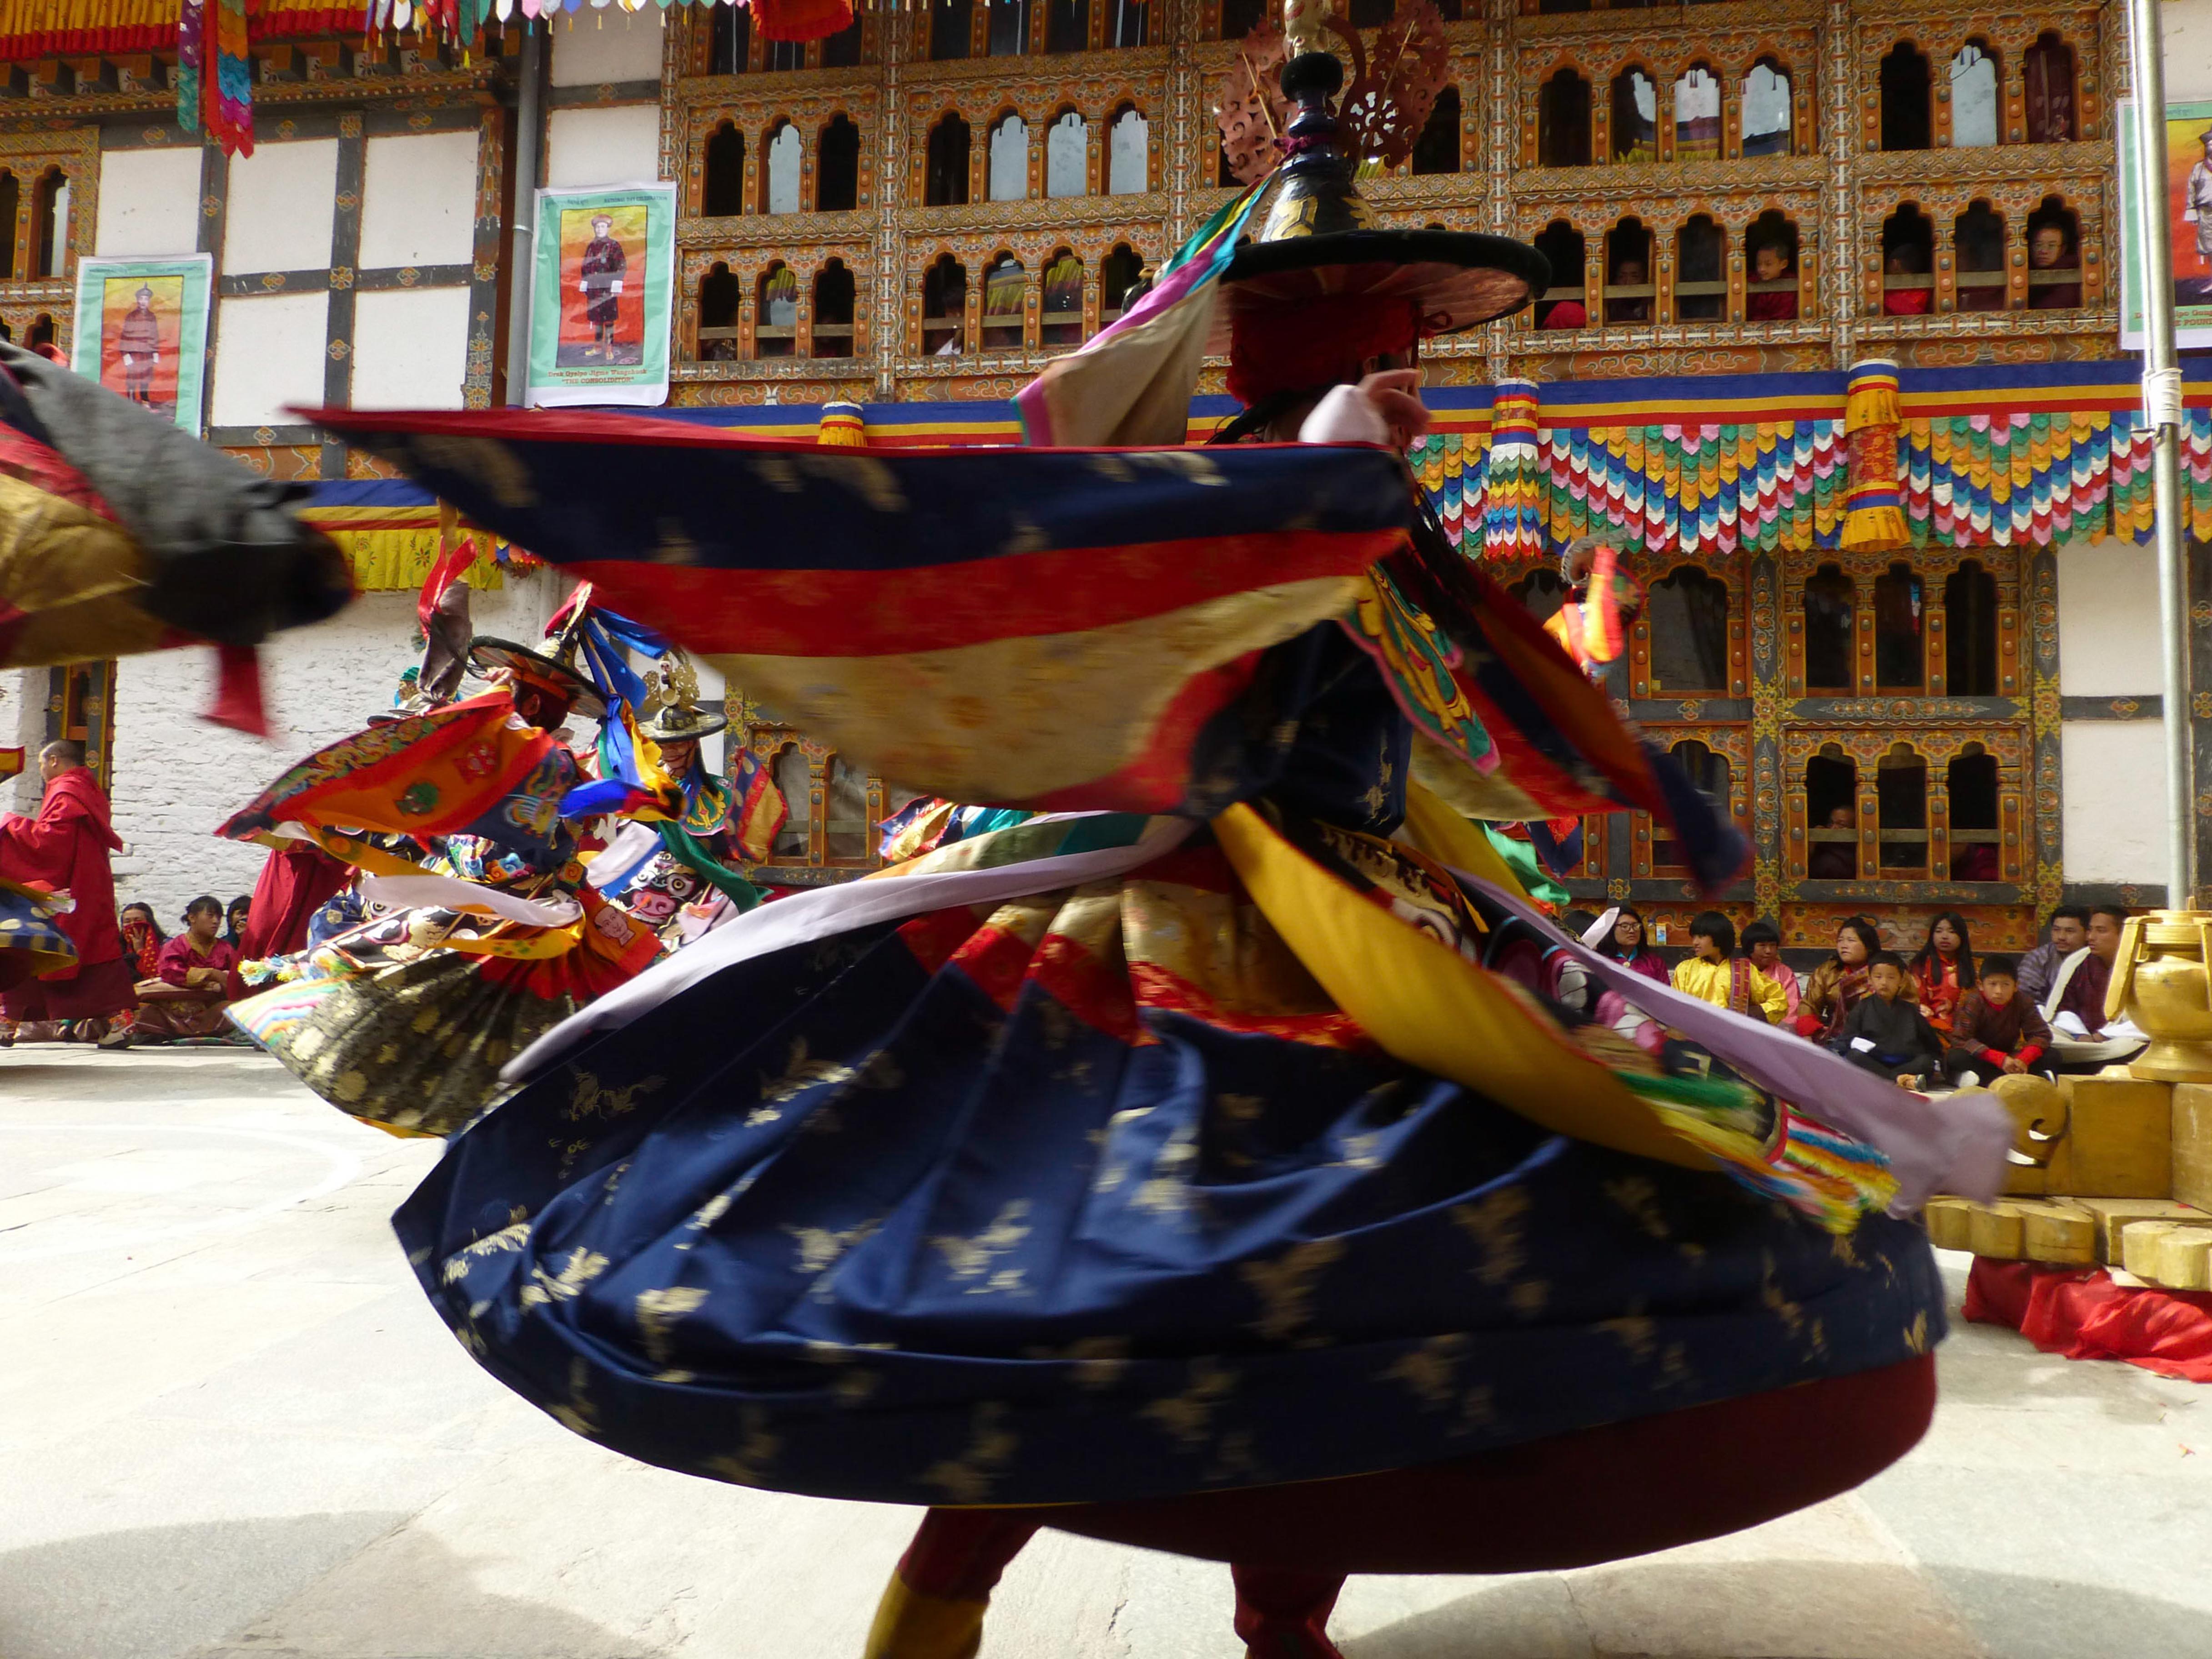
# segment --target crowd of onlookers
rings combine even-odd
[[[1590,946],[1634,970],[1707,1001],[1767,1019],[1906,1087],[1924,1090],[1988,1083],[2002,1074],[2094,1072],[2141,1048],[2145,1036],[2125,1021],[2107,1018],[2104,1006],[2127,913],[2118,906],[2061,906],[2051,914],[2046,939],[2023,955],[1975,954],[1967,918],[1954,911],[1936,915],[1909,956],[1887,947],[1874,921],[1855,916],[1839,924],[1831,953],[1802,975],[1784,961],[1782,936],[1772,924],[1757,921],[1741,932],[1718,911],[1700,912],[1689,924],[1689,951],[1669,968],[1639,912],[1625,904],[1601,917],[1569,916]]]
[[[135,1009],[112,1024],[99,1043],[107,1048],[182,1039],[216,1039],[247,1042],[223,1019],[223,1007],[246,993],[236,973],[242,957],[241,942],[251,913],[250,897],[240,895],[226,907],[215,896],[202,895],[185,905],[177,933],[164,933],[151,905],[134,900],[118,912],[124,953],[137,977]]]

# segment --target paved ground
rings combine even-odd
[[[469,1362],[412,1288],[385,1218],[437,1153],[358,1127],[316,1103],[262,1055],[218,1051],[109,1054],[32,1048],[0,1054],[0,1659],[852,1659],[914,1512],[758,1494],[634,1465],[573,1437],[509,1395]],[[2008,1334],[1967,1327],[1942,1349],[1944,1404],[1934,1433],[1909,1460],[1859,1493],[1779,1523],[1710,1545],[1583,1572],[1505,1579],[1353,1580],[1334,1626],[1351,1659],[1518,1659],[1638,1655],[1703,1659],[2076,1659],[2105,1655],[2212,1657],[2212,1394],[2122,1366],[2051,1361]],[[1018,1561],[994,1611],[982,1659],[1234,1659],[1224,1569],[1048,1535]]]

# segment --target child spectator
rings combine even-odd
[[[1798,296],[1794,282],[1789,289],[1751,293],[1747,296],[1747,321],[1795,320],[1798,314]],[[1753,254],[1754,279],[1762,284],[1796,277],[1795,252],[1780,242],[1769,240],[1759,245]]]
[[[240,895],[231,901],[225,912],[222,940],[235,951],[242,951],[242,938],[250,920],[252,900],[250,896]]]
[[[1902,316],[1927,314],[1932,309],[1933,292],[1932,287],[1896,287],[1885,284],[1882,307],[1885,315]],[[1915,245],[1901,244],[1890,249],[1886,256],[1885,269],[1887,276],[1897,277],[1924,274],[1924,259]]]
[[[1552,302],[1536,325],[1540,331],[1579,330],[1587,326],[1587,309],[1580,300],[1567,299]]]
[[[1795,1027],[1802,1034],[1820,1042],[1832,1042],[1849,1014],[1868,992],[1870,960],[1883,949],[1876,928],[1863,918],[1850,918],[1840,924],[1832,958],[1816,967],[1805,981]]]
[[[1606,298],[1605,316],[1607,324],[1626,322],[1642,323],[1650,321],[1651,302],[1649,296],[1637,295]],[[1636,288],[1644,286],[1649,280],[1644,259],[1633,254],[1624,254],[1613,262],[1609,288]]]
[[[1691,922],[1692,956],[1676,965],[1670,981],[1675,989],[1741,1013],[1753,1013],[1771,1024],[1780,1024],[1786,1017],[1787,1003],[1782,989],[1748,960],[1735,956],[1736,935],[1734,924],[1720,912],[1700,912]]]
[[[226,1004],[243,990],[235,979],[236,953],[218,934],[225,915],[221,902],[209,895],[192,899],[184,912],[185,931],[168,939],[161,949],[156,976],[137,986],[139,1005],[131,1021],[100,1038],[100,1048],[125,1048],[138,1042],[226,1036],[229,1031],[223,1012]]]
[[[1846,1018],[1832,1048],[1859,1067],[1897,1081],[1902,1087],[1917,1091],[1929,1079],[1942,1077],[1943,1044],[1907,992],[1909,981],[1905,963],[1894,951],[1876,951],[1869,967],[1869,991]]]
[[[2015,961],[2007,955],[1992,954],[1981,962],[1977,984],[1958,1000],[1945,1067],[1952,1080],[1965,1086],[1984,1083],[1999,1075],[2032,1072],[2049,1078],[2052,1068],[2043,1060],[2051,1045],[2051,1033],[2040,1012],[2019,989]]]
[[[134,902],[125,906],[119,916],[125,959],[129,963],[134,980],[153,978],[158,975],[160,952],[167,938],[155,921],[151,906],[142,902]]]
[[[1813,843],[1808,864],[1808,876],[1816,879],[1854,879],[1857,873],[1857,852],[1854,840],[1821,840]],[[1849,831],[1854,829],[1854,810],[1847,805],[1837,805],[1830,810],[1824,829]]]
[[[2036,284],[2032,281],[2028,294],[2030,309],[2076,309],[2081,305],[2081,290],[2078,277],[2078,259],[2074,252],[2069,231],[2061,223],[2046,222],[2035,228],[2030,236],[2031,273],[2075,271],[2077,281]]]
[[[1960,998],[1976,984],[1976,969],[1966,918],[1958,912],[1942,913],[1931,925],[1928,939],[1908,968],[1917,986],[1919,1007],[1936,1032],[1948,1042],[1954,1030],[1954,1012]]]
[[[1782,961],[1779,932],[1771,923],[1758,920],[1743,930],[1741,944],[1752,963],[1783,990],[1786,1006],[1785,1023],[1796,1018],[1802,1001],[1802,984],[1796,973]]]

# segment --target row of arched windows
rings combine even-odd
[[[1016,112],[1004,112],[987,130],[979,158],[969,122],[955,111],[945,113],[930,129],[926,144],[922,201],[926,206],[967,204],[979,188],[985,201],[1023,200],[1033,195],[1031,166],[1032,132],[1028,122]],[[1118,105],[1107,122],[1103,156],[1093,157],[1091,125],[1078,110],[1066,106],[1054,114],[1043,134],[1041,176],[1036,181],[1046,198],[1144,193],[1149,187],[1150,145],[1148,119],[1132,102]]]
[[[1998,53],[1987,41],[1975,38],[1960,47],[1943,70],[1941,93],[1929,59],[1911,40],[1899,41],[1879,64],[1880,147],[1883,151],[1993,146],[2001,143],[2052,143],[2071,142],[2082,135],[2075,94],[2075,52],[2055,31],[2045,31],[2022,56],[2018,111],[2011,111]]]
[[[722,121],[707,138],[702,156],[701,212],[710,216],[854,210],[858,206],[860,168],[860,131],[855,123],[839,112],[814,133],[811,200],[805,186],[807,143],[795,123],[779,118],[763,136],[757,179],[748,188],[746,137],[732,120]]]
[[[1791,155],[1796,146],[1792,79],[1789,69],[1775,58],[1762,57],[1737,84],[1740,129],[1731,139],[1723,120],[1722,76],[1707,64],[1694,64],[1671,84],[1663,127],[1658,84],[1642,65],[1627,65],[1613,77],[1601,100],[1595,97],[1591,82],[1573,68],[1561,68],[1540,83],[1536,103],[1536,163],[1547,167],[1580,167],[1599,162],[1620,165],[1720,157],[1725,153],[1748,157]]]
[[[933,61],[1021,55],[1037,51],[1054,54],[1089,50],[1093,45],[1093,9],[1097,9],[1098,47],[1143,46],[1151,40],[1151,5],[1145,0],[992,0],[986,5],[973,0],[933,0],[928,8],[928,56]]]
[[[1674,232],[1667,246],[1672,260],[1672,283],[1658,282],[1661,236],[1633,216],[1624,218],[1600,238],[1599,262],[1593,270],[1584,234],[1564,221],[1554,221],[1534,239],[1550,263],[1554,283],[1536,302],[1534,320],[1538,330],[1571,330],[1590,326],[1589,289],[1597,289],[1599,321],[1609,325],[1730,320],[1730,242],[1742,258],[1744,302],[1738,321],[1791,321],[1801,315],[1800,238],[1796,225],[1778,209],[1760,214],[1734,240],[1708,215],[1694,215]]]
[[[23,199],[23,184],[10,169],[0,168],[0,281],[34,281],[65,275],[68,254],[68,233],[71,187],[70,179],[58,167],[49,167],[30,184],[30,222],[27,235],[21,238],[23,269],[18,269],[19,235]]]
[[[1964,313],[2013,309],[2059,310],[2080,308],[2084,303],[2078,218],[2057,196],[2046,197],[2027,217],[2019,242],[2002,216],[1987,200],[1976,200],[1954,218],[1941,246],[1948,268],[1940,277],[1936,222],[1912,203],[1905,203],[1882,223],[1881,311],[1887,315],[1919,315],[1948,309]],[[1947,276],[1951,292],[1942,291]]]
[[[857,289],[854,275],[842,259],[833,258],[816,274],[804,323],[800,314],[801,286],[798,274],[781,260],[771,263],[754,283],[753,356],[762,359],[801,356],[817,359],[837,359],[855,356]],[[701,279],[698,290],[697,356],[702,361],[738,361],[744,356],[740,310],[744,286],[726,262],[716,262]]]

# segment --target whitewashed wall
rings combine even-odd
[[[648,182],[659,177],[659,108],[650,104],[554,110],[549,117],[546,181],[553,186],[585,187]],[[657,9],[627,14],[611,8],[580,21],[573,15],[552,30],[550,80],[555,87],[598,86],[660,80],[662,56],[662,15]]]
[[[2163,729],[2156,722],[2067,721],[2062,725],[2063,864],[2069,882],[2160,884],[2165,878]],[[2158,645],[2158,587],[2155,550],[2123,540],[2063,546],[2057,552],[2060,689],[2063,696],[2157,696],[2161,690]]]
[[[284,634],[263,652],[264,688],[274,738],[261,740],[213,726],[201,717],[211,698],[215,666],[212,650],[194,648],[130,658],[118,666],[112,788],[116,829],[126,848],[115,860],[118,896],[151,902],[167,927],[191,896],[210,891],[224,899],[251,891],[265,854],[260,848],[214,839],[214,827],[303,755],[362,727],[371,713],[389,707],[399,674],[413,663],[414,594],[367,595],[327,624]],[[472,598],[477,631],[534,642],[568,585],[555,574],[538,573]]]
[[[2160,8],[2166,90],[2168,100],[2175,103],[2212,98],[2212,0],[2166,0]]]
[[[101,157],[94,247],[100,255],[162,256],[195,252],[198,243],[201,152],[196,146],[166,149],[108,149]]]

